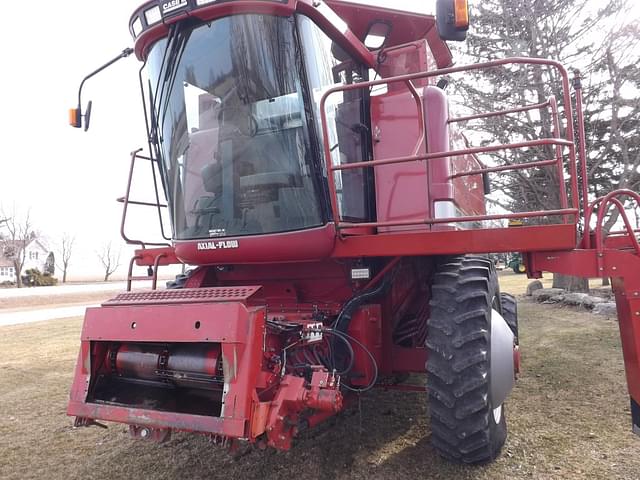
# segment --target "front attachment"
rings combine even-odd
[[[297,432],[293,427],[306,420],[332,415],[342,408],[342,397],[339,391],[339,379],[321,366],[314,368],[305,378],[284,374],[278,348],[278,338],[271,338],[266,328],[266,307],[255,302],[259,286],[188,289],[124,293],[100,307],[87,310],[81,338],[81,346],[67,413],[76,417],[76,426],[96,425],[101,420],[128,424],[133,437],[164,441],[173,429],[200,432],[226,445],[237,439],[262,442],[286,450]]]

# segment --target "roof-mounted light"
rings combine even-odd
[[[370,26],[365,37],[364,43],[367,48],[371,50],[377,50],[383,46],[389,34],[392,26],[388,23],[379,21],[377,21],[370,25]]]
[[[143,30],[143,27],[142,22],[140,17],[137,17],[131,26],[134,37],[138,37]]]
[[[136,40],[149,29],[157,26],[161,23],[171,23],[170,20],[183,15],[190,15],[202,8],[210,7],[218,3],[232,3],[237,0],[149,0],[133,14],[130,21],[130,31],[132,35]],[[290,0],[259,0],[266,3],[272,3],[287,4]]]
[[[160,22],[162,19],[162,15],[160,11],[160,7],[156,5],[146,10],[144,13],[147,25],[151,25]]]

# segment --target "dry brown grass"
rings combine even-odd
[[[37,308],[45,308],[51,306],[57,307],[79,305],[94,304],[98,304],[114,296],[115,292],[89,292],[87,293],[68,294],[56,295],[41,295],[25,297],[4,298],[0,298],[0,312],[27,310]]]
[[[482,467],[459,467],[441,460],[430,447],[424,394],[377,391],[362,397],[361,410],[353,409],[300,438],[291,452],[255,451],[236,461],[198,435],[176,434],[169,443],[158,445],[129,439],[124,426],[111,424],[109,429],[74,429],[64,411],[76,356],[81,322],[79,318],[0,328],[0,479],[152,478],[159,479],[275,479],[300,475],[307,479],[522,479],[638,479],[640,475],[640,440],[631,434],[629,408],[616,323],[584,312],[521,301],[520,308],[524,371],[507,405],[510,434],[503,454],[495,463]],[[527,280],[522,276],[504,275],[503,290],[521,293]]]
[[[531,280],[527,279],[526,275],[513,273],[511,270],[504,270],[499,273],[500,277],[500,286],[502,291],[517,295],[524,295],[526,292],[526,286]],[[553,281],[553,274],[544,271],[541,281],[544,288],[551,288]],[[590,289],[602,289],[602,279],[590,279],[589,283]]]

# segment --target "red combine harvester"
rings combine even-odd
[[[638,193],[617,190],[588,204],[580,84],[574,81],[577,118],[575,123],[568,72],[555,61],[519,57],[454,68],[446,40],[464,40],[469,23],[466,1],[438,1],[436,17],[334,0],[150,0],[133,13],[130,25],[136,48],[125,50],[116,60],[134,51],[149,76],[140,78],[149,136],[149,155],[133,152],[122,225],[124,239],[139,246],[129,268],[129,290],[86,313],[68,411],[78,426],[107,421],[129,424],[133,436],[162,441],[174,430],[196,432],[228,446],[240,440],[287,450],[298,433],[340,412],[359,394],[375,387],[426,390],[402,383],[409,373],[426,373],[433,446],[444,456],[458,462],[483,463],[497,457],[506,439],[505,403],[519,367],[517,309],[513,296],[500,293],[496,271],[486,252],[522,252],[528,276],[539,279],[542,270],[586,277],[612,277],[617,304],[634,431],[640,433],[640,245],[619,198],[640,199]],[[562,81],[562,97],[507,110],[458,117],[449,112],[445,78],[458,73],[514,67],[553,69]],[[511,213],[486,213],[485,200],[491,177],[525,169],[546,169],[556,174],[558,208]],[[553,119],[553,134],[539,139],[473,147],[461,133],[460,125],[473,120],[543,110]],[[129,239],[125,233],[126,212],[131,205],[151,206],[160,216],[167,207],[173,233],[162,246]],[[131,182],[137,160],[151,162],[156,202],[130,200]],[[481,162],[482,154],[539,148],[553,153],[532,162],[494,165]],[[155,289],[159,267],[181,263],[196,267],[161,290]],[[609,208],[619,208],[626,229],[603,235],[602,222]],[[70,120],[78,128],[89,121],[79,103]],[[131,291],[131,281],[152,278],[152,290]],[[133,276],[134,266],[147,267],[149,276]],[[167,205],[161,204],[157,183],[161,183]],[[592,226],[578,239],[579,224]]]

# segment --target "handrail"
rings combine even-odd
[[[130,200],[130,195],[136,159],[150,160],[152,163],[154,160],[148,157],[140,155],[138,154],[144,149],[140,148],[131,152],[131,159],[126,190],[125,195],[117,199],[116,201],[123,203],[123,207],[120,230],[121,236],[126,243],[129,244],[140,245],[144,250],[147,245],[154,246],[171,246],[165,242],[144,242],[141,240],[130,239],[125,232],[126,226],[126,221],[129,204],[138,205],[157,207],[160,212],[160,207],[166,207],[166,205],[160,204],[157,189],[156,190],[156,203],[144,202]],[[162,217],[160,214],[160,224],[162,230]]]
[[[527,111],[535,110],[539,110],[549,105],[549,99],[545,102],[537,104],[533,104],[521,107],[485,113],[476,114],[468,116],[457,117],[449,118],[446,123],[451,123],[467,121],[478,119],[489,118],[498,116],[507,115],[513,113],[519,113]]]
[[[538,140],[519,142],[511,144],[491,145],[483,147],[475,147],[458,150],[453,150],[442,152],[431,153],[386,159],[364,161],[338,165],[332,166],[330,170],[335,171],[346,170],[398,163],[403,163],[411,161],[430,160],[468,154],[485,153],[494,152],[504,150],[525,148],[546,145],[552,145],[571,146],[570,142],[562,139],[548,138]]]
[[[136,255],[131,258],[129,265],[127,279],[127,291],[131,291],[131,286],[133,278],[133,267],[135,263],[135,261],[142,258],[142,256],[138,255]]]
[[[552,165],[557,164],[560,194],[561,208],[568,208],[567,194],[564,179],[562,151],[562,145],[556,144],[556,156],[555,160],[542,161],[538,162],[529,162],[525,164],[518,164],[495,167],[484,167],[480,169],[457,173],[448,178],[456,178],[486,173],[498,172],[532,168]],[[510,109],[459,117],[449,118],[447,123],[461,122],[495,117],[535,110],[541,110],[548,106],[551,109],[553,126],[552,136],[558,139],[561,134],[560,130],[559,115],[556,97],[552,95],[544,102]],[[571,179],[573,191],[578,192],[577,179],[573,175]],[[578,208],[577,198],[572,198],[573,208]]]
[[[557,160],[545,160],[541,161],[522,163],[492,167],[487,167],[479,169],[471,170],[464,172],[460,172],[452,175],[448,178],[460,178],[460,177],[477,175],[487,173],[527,169],[537,167],[553,165],[557,165]],[[562,208],[568,208],[565,204]]]
[[[426,123],[425,118],[424,111],[422,107],[421,98],[412,82],[408,79],[405,83],[407,87],[415,101],[418,113],[418,116],[420,136],[416,142],[416,144],[413,150],[413,155],[417,155],[420,149],[420,147],[424,142],[426,138]]]
[[[631,243],[637,254],[640,256],[640,243],[634,234],[634,230],[631,225],[623,204],[617,197],[625,195],[633,198],[636,202],[637,206],[640,206],[640,194],[628,189],[621,189],[610,192],[606,195],[595,200],[590,207],[589,218],[585,217],[585,230],[588,231],[588,225],[587,220],[590,220],[591,215],[596,205],[601,204],[598,210],[597,221],[595,231],[595,246],[597,253],[602,255],[604,246],[603,238],[604,216],[609,209],[609,205],[612,204],[617,208],[624,224]]]
[[[164,253],[160,253],[154,258],[154,262],[153,266],[151,270],[149,270],[150,274],[145,277],[137,277],[133,275],[133,267],[136,261],[137,260],[141,260],[143,257],[139,254],[132,257],[129,264],[127,279],[127,291],[131,291],[132,280],[152,280],[152,285],[151,289],[156,290],[157,288],[158,272],[160,261],[168,255]]]
[[[443,218],[434,219],[430,218],[419,221],[412,220],[404,221],[365,222],[361,223],[343,222],[338,223],[339,228],[370,227],[408,226],[425,224],[429,225],[434,224],[458,223],[479,221],[507,219],[514,219],[560,215],[572,215],[576,216],[579,212],[577,209],[569,208],[567,209],[562,209],[538,211],[514,213],[495,214],[466,216]]]
[[[447,219],[427,219],[422,222],[417,220],[401,222],[372,222],[358,223],[342,222],[338,207],[337,189],[333,172],[337,171],[414,161],[419,161],[504,150],[546,145],[556,145],[556,160],[547,165],[558,162],[558,171],[562,209],[499,215],[494,218],[526,218],[538,216],[563,215],[574,215],[575,220],[579,211],[576,152],[573,122],[573,113],[568,72],[558,61],[534,58],[515,57],[476,64],[415,73],[360,83],[336,86],[325,91],[320,100],[320,110],[323,135],[323,145],[326,162],[331,208],[336,228],[367,227],[376,227],[396,225],[412,225],[444,223],[457,223],[487,219],[494,219],[491,215],[467,217],[455,217]],[[545,138],[536,140],[503,145],[496,145],[420,155],[416,155],[335,165],[331,161],[331,147],[329,142],[326,103],[329,96],[335,93],[419,79],[513,64],[528,65],[545,65],[556,69],[561,77],[564,114],[567,118],[565,138],[558,138],[560,131],[558,116],[557,101],[552,96],[545,102],[504,111],[449,119],[453,122],[530,110],[550,106],[553,114],[554,138]],[[568,208],[567,196],[562,158],[562,147],[568,148],[571,195],[573,208]],[[578,76],[574,86],[577,90],[577,97],[581,96]],[[577,101],[577,107],[580,119],[582,103]],[[585,211],[587,198],[583,193],[583,211]],[[582,176],[583,191],[586,191],[586,178]],[[536,162],[531,162],[530,169],[540,165]],[[581,137],[585,133],[583,128],[578,130]],[[581,156],[582,164],[586,156]]]

